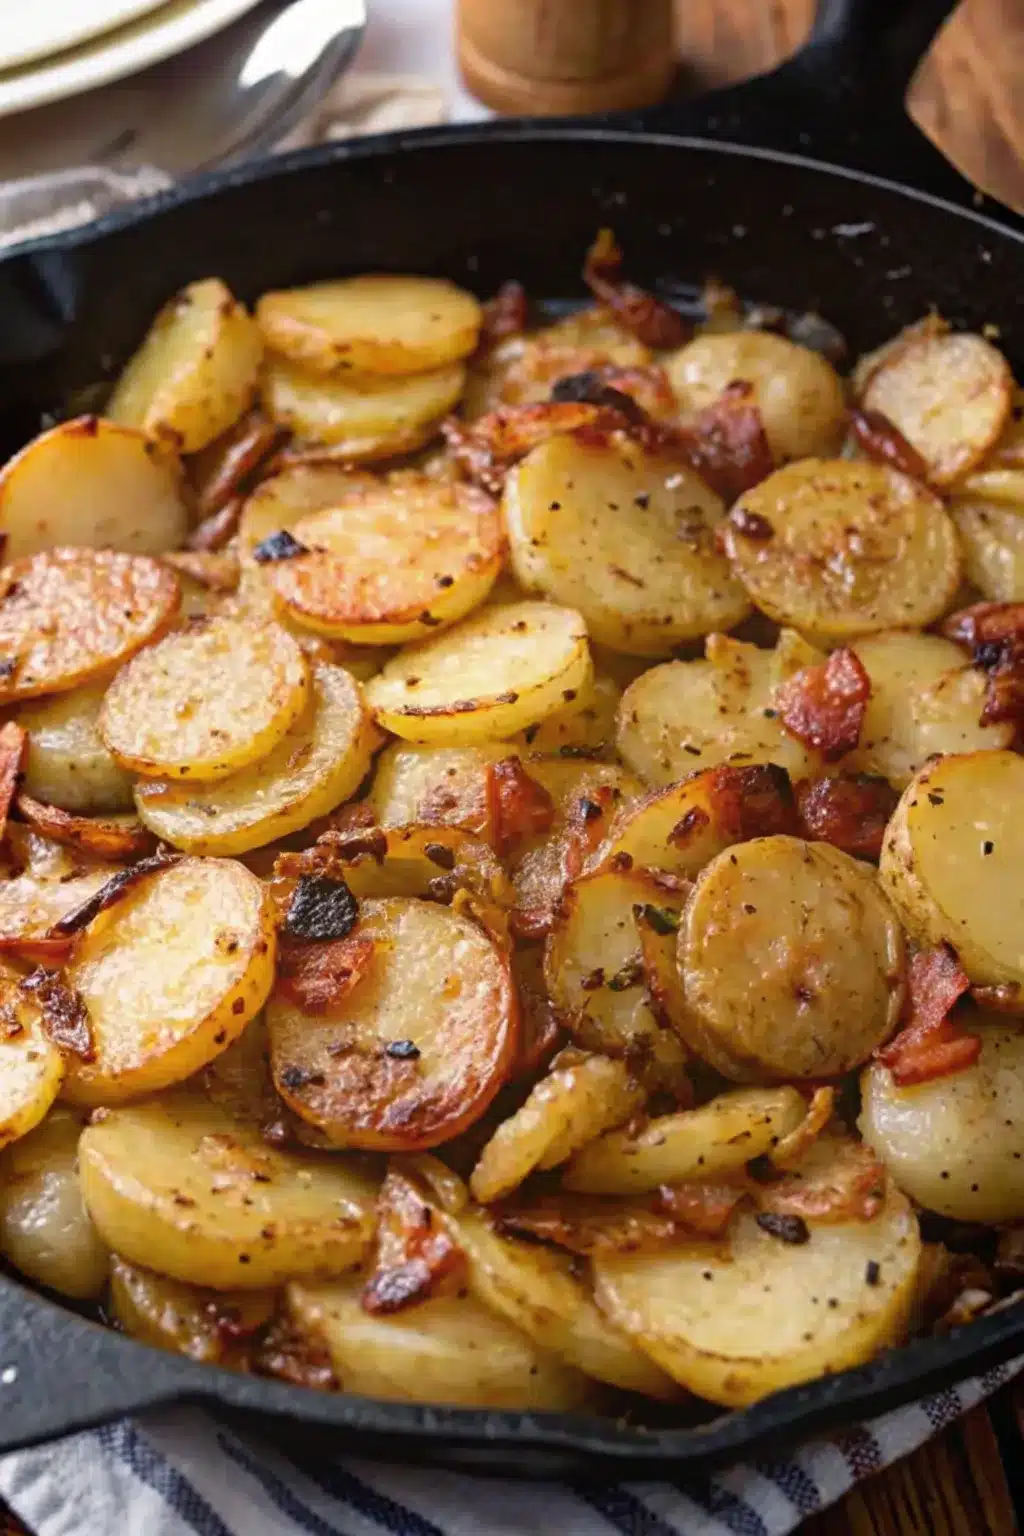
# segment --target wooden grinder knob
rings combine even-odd
[[[637,108],[663,99],[676,69],[672,0],[457,0],[457,39],[460,68],[467,87],[485,104],[501,112],[522,115],[559,115]]]

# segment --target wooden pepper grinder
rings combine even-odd
[[[460,67],[466,86],[488,106],[502,113],[539,116],[589,113],[643,107],[663,99],[676,72],[672,0],[457,0],[457,42]]]

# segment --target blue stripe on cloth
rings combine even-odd
[[[821,1510],[821,1496],[819,1488],[813,1479],[803,1468],[793,1461],[757,1461],[754,1466],[760,1474],[777,1485],[785,1496],[799,1511],[802,1516],[808,1516]]]
[[[768,1529],[755,1509],[749,1504],[726,1488],[713,1477],[690,1485],[677,1483],[680,1490],[688,1495],[737,1536],[770,1536]]]
[[[681,1536],[679,1528],[666,1522],[625,1488],[617,1485],[604,1488],[595,1488],[573,1483],[572,1491],[575,1496],[592,1508],[626,1536]]]
[[[253,1477],[276,1508],[309,1536],[350,1536],[341,1526],[330,1523],[297,1497],[287,1485],[239,1444],[222,1431],[218,1431],[216,1438],[219,1446],[226,1456]]]
[[[375,1522],[394,1536],[444,1536],[442,1529],[415,1511],[401,1505],[364,1482],[342,1466],[319,1459],[315,1461],[290,1452],[287,1459],[307,1479],[332,1498],[348,1504],[359,1514]]]
[[[96,1429],[92,1435],[104,1452],[122,1461],[136,1477],[161,1497],[172,1512],[198,1536],[233,1536],[233,1534],[203,1497],[183,1475],[159,1454],[127,1420]]]

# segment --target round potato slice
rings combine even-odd
[[[17,721],[28,734],[28,747],[24,767],[24,789],[37,799],[77,814],[115,814],[132,809],[132,781],[106,748],[99,731],[98,718],[106,691],[105,681],[77,688],[72,692],[24,704],[17,713]]]
[[[830,845],[777,835],[742,843],[714,858],[701,874],[684,911],[676,951],[688,1008],[679,1028],[693,1051],[733,1081],[839,1077],[865,1060],[896,1028],[904,994],[905,945],[896,916],[869,866]]]
[[[633,654],[664,656],[680,643],[738,624],[750,610],[747,595],[715,543],[715,530],[724,515],[723,503],[698,477],[675,462],[662,461],[632,444],[599,446],[558,435],[533,450],[507,477],[503,504],[515,574],[525,587],[580,611],[594,640]]]
[[[275,1292],[246,1291],[218,1292],[170,1279],[115,1255],[110,1267],[110,1311],[120,1330],[152,1346],[204,1362],[245,1369],[248,1341],[273,1317],[276,1301]]]
[[[0,880],[0,935],[4,938],[38,938],[46,935],[49,929],[88,900],[119,871],[117,866],[104,864],[77,873],[74,861],[68,856],[45,871],[30,868],[11,878]]]
[[[171,568],[147,556],[65,546],[10,563],[0,574],[0,656],[3,660],[0,701],[66,691],[101,675],[159,637],[171,625],[179,604],[179,585]]]
[[[821,642],[838,642],[890,628],[926,626],[945,612],[960,583],[962,563],[956,529],[938,497],[910,477],[882,465],[840,460],[809,459],[783,468],[743,496],[728,518],[724,537],[739,576],[755,604],[770,617]]]
[[[617,324],[610,312],[601,306],[591,306],[572,313],[528,335],[513,335],[471,365],[463,413],[471,421],[501,405],[540,403],[550,399],[553,385],[561,378],[609,365],[629,369],[648,368],[654,360],[651,350]],[[671,407],[676,403],[668,390]]]
[[[189,528],[188,511],[181,492],[181,470],[173,456],[160,451],[146,433],[92,416],[64,422],[37,437],[8,462],[0,475],[0,530],[5,535],[4,559],[18,560],[60,545],[100,548],[114,546],[124,552],[155,555],[182,543]]]
[[[474,296],[445,280],[426,277],[371,274],[289,290],[263,294],[255,314],[268,346],[300,365],[319,374],[359,370],[370,374],[403,375],[435,370],[470,355],[476,347],[482,320],[482,310]]]
[[[195,622],[143,652],[118,674],[108,690],[98,722],[104,742],[119,764],[147,776],[206,780],[219,779],[266,757],[307,709],[310,687],[309,666],[297,642],[277,624],[257,626],[224,617]]]
[[[834,453],[840,445],[845,431],[846,409],[843,385],[834,369],[820,354],[777,335],[755,329],[699,336],[674,355],[667,364],[670,380],[683,409],[696,411],[714,403],[733,381],[749,382],[776,462]]]
[[[893,1190],[875,1220],[810,1226],[808,1242],[790,1245],[762,1228],[753,1212],[742,1211],[731,1225],[727,1252],[703,1246],[666,1252],[598,1255],[594,1267],[597,1300],[604,1313],[681,1384],[706,1399],[731,1407],[744,1407],[779,1389],[856,1366],[899,1341],[907,1326],[922,1249],[917,1222],[905,1199]]]
[[[90,1106],[126,1100],[181,1081],[211,1060],[244,1030],[266,999],[273,981],[275,952],[274,917],[269,895],[259,880],[239,863],[192,858],[180,861],[147,875],[90,924],[79,938],[67,970],[68,981],[87,1008],[94,1050],[90,1060],[74,1059],[62,1092],[69,1101]]]
[[[79,1145],[80,1178],[86,1206],[102,1238],[119,1255],[174,1279],[219,1290],[260,1290],[292,1277],[339,1275],[363,1258],[372,1240],[375,1183],[338,1160],[314,1161],[270,1147],[256,1126],[241,1123],[198,1096],[178,1091],[138,1105],[118,1107],[85,1130]]]
[[[686,780],[650,794],[618,814],[606,839],[591,858],[590,867],[596,869],[615,861],[620,865],[627,859],[634,865],[692,879],[714,856],[733,843],[745,840],[742,815],[734,820],[724,812],[723,792],[728,786],[715,769],[694,773]],[[754,775],[738,771],[736,796],[741,797]]]
[[[22,976],[6,967],[0,973],[0,1147],[13,1142],[33,1130],[44,1117],[57,1096],[65,1074],[65,1061],[59,1049],[50,1041],[39,1006],[33,996],[21,988]]]
[[[381,726],[408,740],[461,745],[504,738],[548,717],[590,681],[592,667],[584,621],[578,612],[537,601],[484,610],[447,633],[401,651],[367,687],[367,697]]]
[[[302,829],[339,806],[356,791],[373,759],[370,723],[359,686],[344,668],[320,664],[313,669],[312,700],[279,743],[257,762],[209,786],[155,781],[137,783],[134,796],[140,818],[159,838],[188,853],[234,856],[263,846]]]
[[[0,1251],[21,1273],[56,1292],[80,1300],[97,1300],[106,1291],[110,1256],[86,1212],[82,1198],[77,1165],[78,1142],[83,1128],[81,1117],[69,1110],[56,1106],[41,1124],[5,1152],[0,1167]]]
[[[652,1119],[643,1126],[611,1131],[583,1148],[562,1175],[564,1187],[578,1192],[609,1195],[642,1193],[691,1180],[712,1180],[741,1174],[750,1160],[766,1154],[802,1123],[807,1103],[794,1087],[738,1089],[721,1094],[702,1107]]]
[[[465,368],[458,362],[434,371],[402,377],[344,375],[327,378],[297,368],[282,359],[271,359],[263,374],[261,390],[263,406],[269,416],[307,442],[336,446],[350,463],[379,461],[420,447],[434,435],[439,420],[457,405],[465,384]]]
[[[879,866],[880,881],[912,937],[923,946],[951,943],[973,984],[1024,983],[1024,931],[1021,924],[1020,869],[1024,851],[1024,758],[1010,751],[990,751],[951,756],[926,765],[906,788],[887,829]]]
[[[246,411],[255,397],[264,344],[258,326],[219,279],[211,278],[190,284],[162,308],[145,340],[120,377],[107,408],[112,421],[139,428],[156,437],[167,437],[185,453],[196,453],[229,429]]]
[[[953,483],[974,468],[997,441],[1009,420],[1015,383],[1008,363],[998,350],[976,333],[920,334],[908,344],[898,348],[870,376],[861,398],[864,407],[885,414],[927,463],[933,483],[942,487]]]
[[[394,742],[380,754],[369,799],[380,827],[398,827],[414,823],[456,826],[479,835],[488,831],[490,812],[487,790],[487,771],[490,765],[509,755],[509,748],[503,743],[461,747],[433,746]]]
[[[587,756],[610,755],[614,752],[617,713],[622,694],[621,685],[609,674],[596,674],[559,711],[511,738],[515,745],[539,755]]]
[[[509,1072],[518,1042],[518,1012],[508,961],[478,925],[453,909],[423,900],[398,897],[364,902],[350,940],[371,945],[365,973],[328,1015],[307,1015],[279,991],[267,1009],[275,1082],[282,1097],[302,1118],[325,1133],[334,1145],[380,1150],[416,1150],[442,1144],[475,1122],[489,1105]]]
[[[1024,498],[1019,508],[992,501],[972,498],[957,498],[951,502],[949,510],[961,539],[964,555],[966,579],[988,599],[994,601],[1024,601]]]

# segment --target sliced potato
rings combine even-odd
[[[404,739],[460,745],[505,738],[549,716],[590,681],[592,670],[584,621],[577,611],[539,602],[525,602],[476,614],[448,633],[401,651],[367,687],[367,698],[382,725]]]
[[[0,973],[0,1147],[25,1136],[39,1124],[56,1098],[65,1075],[65,1062],[61,1052],[49,1039],[40,1008],[34,997],[21,988],[21,975],[5,966]]]
[[[624,368],[643,368],[653,364],[653,353],[618,324],[609,311],[600,306],[591,306],[572,313],[528,335],[512,335],[483,357],[472,360],[463,414],[471,421],[501,405],[531,404],[549,400],[553,385],[561,378],[609,365]]]
[[[739,624],[750,609],[746,593],[715,543],[715,530],[725,514],[722,502],[697,476],[674,461],[660,460],[633,444],[596,446],[563,434],[535,448],[507,477],[503,504],[515,574],[525,587],[581,612],[594,639],[631,654],[665,656],[679,643]]]
[[[584,1406],[592,1390],[585,1376],[538,1348],[525,1336],[472,1297],[438,1297],[393,1315],[369,1314],[362,1308],[360,1282],[346,1281],[331,1285],[290,1284],[287,1293],[288,1314],[299,1331],[328,1352],[341,1391],[383,1400],[514,1410],[567,1410]]]
[[[336,446],[351,463],[380,461],[419,448],[435,434],[438,421],[456,406],[465,384],[465,368],[459,363],[406,377],[368,376],[323,377],[293,366],[282,359],[271,359],[262,376],[261,395],[266,414],[308,442]]]
[[[172,1280],[115,1255],[110,1268],[110,1311],[121,1330],[147,1344],[205,1362],[245,1368],[246,1340],[259,1331],[273,1316],[276,1298],[274,1291],[219,1292]]]
[[[189,1284],[224,1290],[261,1290],[291,1277],[339,1275],[362,1259],[372,1239],[374,1183],[339,1160],[315,1161],[270,1147],[255,1125],[245,1125],[193,1093],[175,1092],[137,1105],[118,1107],[84,1131],[79,1147],[80,1176],[85,1204],[104,1241],[121,1256]]]
[[[171,864],[146,876],[92,922],[78,939],[66,975],[88,1010],[93,1046],[92,1058],[73,1060],[62,1092],[71,1102],[92,1106],[125,1100],[183,1081],[237,1037],[262,1006],[273,982],[275,951],[274,919],[270,899],[261,882],[239,863],[192,858]]]
[[[140,818],[158,837],[188,853],[234,856],[262,847],[305,827],[336,808],[355,792],[369,768],[373,756],[370,723],[359,686],[343,667],[320,665],[313,668],[310,703],[273,750],[254,764],[212,784],[190,784],[159,781],[139,782],[134,793]]]
[[[12,562],[3,569],[0,584],[0,655],[5,659],[0,701],[64,691],[93,680],[158,638],[171,624],[179,603],[179,585],[171,568],[147,556],[123,554],[116,551],[63,547]]]
[[[566,1188],[584,1193],[613,1195],[640,1193],[691,1180],[714,1180],[742,1173],[750,1160],[767,1153],[804,1120],[806,1103],[794,1087],[738,1089],[723,1093],[701,1107],[651,1119],[643,1126],[613,1130],[582,1149],[562,1176]]]
[[[723,805],[723,780],[717,769],[701,771],[663,790],[653,791],[618,813],[608,834],[590,861],[594,870],[615,860],[620,866],[627,858],[633,867],[639,866],[688,878],[694,877],[714,856],[733,843],[745,839],[741,817],[733,824]]]
[[[0,1251],[22,1274],[56,1292],[80,1300],[96,1300],[105,1292],[110,1258],[84,1207],[78,1175],[77,1154],[83,1120],[70,1110],[56,1106],[40,1125],[4,1153],[0,1170]]]
[[[98,719],[107,684],[101,681],[54,697],[24,704],[17,713],[17,720],[28,733],[29,742],[24,768],[24,788],[34,797],[74,813],[103,815],[128,811],[132,806],[132,786],[130,776],[118,765],[106,747],[99,732]]]
[[[141,431],[90,415],[62,423],[36,437],[0,471],[0,530],[5,535],[4,559],[18,560],[61,545],[101,548],[114,546],[126,553],[156,555],[183,542],[189,526],[188,511],[182,494],[180,465]]]
[[[487,790],[487,767],[508,755],[508,748],[502,743],[460,747],[417,745],[398,741],[388,746],[380,756],[369,798],[380,826],[387,827],[418,823],[457,826],[479,835],[488,831],[490,812]]]
[[[715,402],[732,382],[741,380],[751,385],[774,457],[780,462],[836,452],[845,432],[846,411],[843,384],[830,364],[818,353],[770,332],[751,330],[697,336],[668,361],[669,378],[684,410],[698,411]]]
[[[194,623],[144,651],[119,673],[107,691],[98,726],[106,746],[122,766],[150,777],[217,780],[266,757],[305,711],[310,695],[309,665],[296,641],[278,625],[253,626],[224,616]]]
[[[788,836],[771,836],[743,843],[713,859],[701,874],[684,911],[678,938],[678,960],[688,1009],[680,1031],[693,1050],[731,1080],[819,1079],[839,1076],[863,1062],[896,1028],[905,991],[905,945],[898,920],[869,866],[826,843],[810,843]]]
[[[186,453],[197,452],[225,432],[247,411],[255,396],[264,344],[258,326],[219,279],[211,278],[189,284],[160,311],[141,347],[124,369],[107,406],[108,414],[113,421],[168,439]]]
[[[398,896],[411,896],[436,901],[442,899],[451,901],[458,891],[467,891],[505,909],[512,905],[513,891],[503,868],[487,843],[460,829],[413,824],[368,834],[357,830],[351,838],[331,833],[325,843],[331,864],[338,866],[351,893],[360,900]],[[275,892],[282,901],[284,879],[275,880]]]
[[[1019,507],[1003,505],[996,501],[972,497],[953,498],[949,508],[963,547],[966,579],[987,598],[994,601],[1024,601],[1024,496]]]
[[[60,849],[61,861],[53,861],[52,868],[30,868],[11,878],[0,880],[0,935],[4,938],[42,938],[55,925],[89,899],[118,872],[117,865],[103,864],[76,872],[77,866],[65,850]]]
[[[871,374],[861,397],[864,407],[884,413],[928,464],[932,483],[941,486],[950,485],[974,468],[998,440],[1010,417],[1015,383],[1008,363],[998,350],[976,333],[949,333],[921,335],[897,349]]]
[[[240,596],[261,612],[272,593],[268,578],[274,563],[255,559],[254,551],[277,533],[293,531],[298,523],[307,516],[345,503],[346,498],[369,494],[380,487],[381,480],[370,472],[320,462],[291,465],[263,480],[245,501],[239,520],[237,546],[242,572]]]
[[[596,1297],[603,1311],[679,1383],[707,1399],[731,1407],[744,1407],[779,1389],[859,1365],[900,1340],[907,1326],[921,1251],[917,1222],[905,1199],[893,1190],[875,1220],[811,1226],[808,1242],[790,1245],[760,1227],[755,1213],[743,1211],[734,1219],[726,1252],[704,1246],[636,1255],[600,1255],[595,1261]]]
[[[841,460],[808,459],[779,470],[741,498],[726,524],[725,540],[739,576],[755,604],[770,617],[822,643],[835,643],[894,627],[920,627],[931,623],[946,610],[960,583],[962,562],[956,529],[938,497],[917,482],[887,466]]]
[[[129,815],[104,818],[79,816],[37,800],[22,791],[17,797],[16,805],[19,815],[42,836],[71,849],[87,858],[105,859],[113,862],[137,860],[153,853],[156,849],[153,837],[136,817]]]
[[[608,673],[596,674],[558,712],[512,737],[510,744],[539,755],[610,755],[614,750],[617,713],[623,689]]]
[[[880,881],[911,936],[924,946],[951,943],[973,984],[1024,983],[1024,938],[1020,924],[1019,874],[1024,856],[1024,758],[1007,750],[952,755],[926,765],[906,788],[887,829],[879,867]]]

